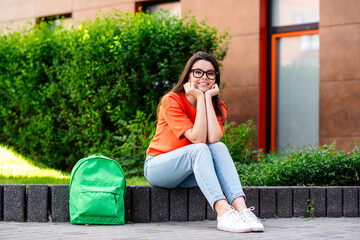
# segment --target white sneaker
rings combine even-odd
[[[251,231],[250,226],[241,219],[238,213],[233,209],[231,209],[220,217],[217,217],[217,228],[220,230],[232,232],[237,232],[242,233],[249,232]]]
[[[246,208],[241,211],[242,212],[237,212],[240,218],[250,226],[251,231],[259,232],[263,232],[264,230],[264,226],[252,211],[256,208],[252,207],[249,207],[251,208]]]

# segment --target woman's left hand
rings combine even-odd
[[[212,87],[212,88],[205,92],[206,95],[210,95],[210,97],[212,97],[218,95],[220,91],[219,92],[219,88],[217,84],[215,83]]]

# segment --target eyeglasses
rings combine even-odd
[[[217,74],[218,73],[213,70],[205,71],[204,71],[200,69],[192,69],[191,72],[193,72],[193,76],[196,78],[201,78],[205,73],[207,77],[207,78],[211,80],[215,80]]]

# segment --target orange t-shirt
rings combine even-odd
[[[157,126],[155,135],[151,141],[146,153],[146,154],[151,156],[155,156],[172,151],[179,148],[187,145],[192,144],[183,134],[186,130],[193,128],[196,116],[196,110],[188,101],[183,93],[169,93],[162,98],[161,105],[159,109]],[[217,116],[221,130],[224,131],[223,128],[224,123],[221,117]],[[226,117],[227,112],[224,104],[222,104],[222,111],[225,117]]]

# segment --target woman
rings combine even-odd
[[[147,150],[147,157],[145,161],[144,172],[145,177],[151,185],[167,188],[183,187],[187,188],[199,186],[210,205],[217,212],[217,228],[224,231],[239,232],[263,231],[264,227],[258,219],[246,206],[244,193],[235,166],[227,148],[220,140],[223,135],[223,126],[227,112],[225,105],[219,98],[220,73],[218,64],[214,57],[204,52],[196,52],[188,61],[176,86],[162,98],[158,107],[158,120],[156,133]]]

